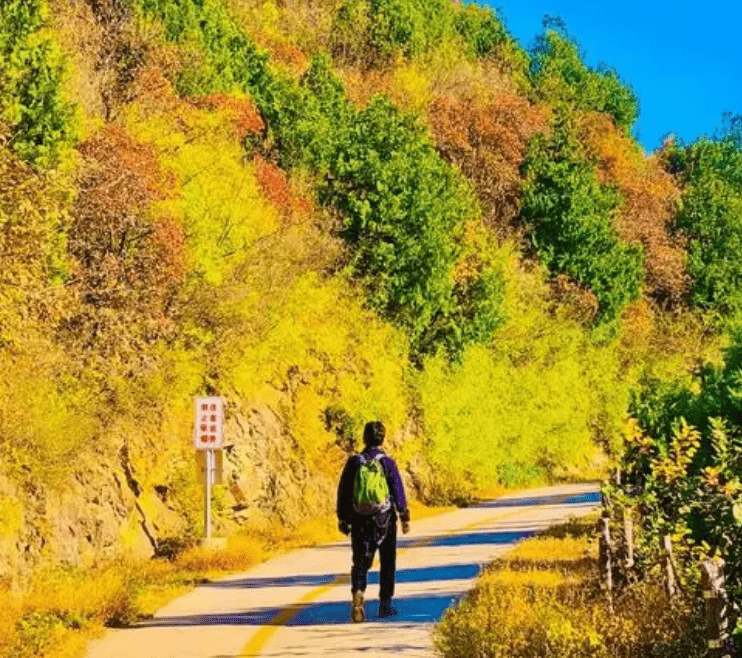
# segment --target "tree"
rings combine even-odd
[[[637,245],[626,245],[619,240],[614,229],[615,218],[622,199],[617,191],[600,183],[594,167],[584,157],[569,108],[561,106],[557,112],[551,136],[538,135],[533,139],[524,166],[526,181],[523,191],[522,218],[538,255],[553,274],[564,274],[593,291],[599,303],[597,321],[601,323],[615,320],[629,302],[638,298],[641,292],[643,249]]]
[[[440,159],[423,130],[395,109],[388,100],[378,96],[354,121],[346,150],[337,153],[322,199],[341,213],[342,223],[341,235],[352,248],[350,268],[366,285],[372,306],[407,329],[414,340],[420,337],[437,312],[446,312],[452,302],[453,279],[452,270],[458,251],[456,240],[465,219],[474,213],[474,204],[462,179]]]
[[[721,315],[734,314],[742,311],[742,149],[731,126],[731,132],[716,139],[703,138],[688,146],[670,145],[661,155],[666,169],[677,177],[683,190],[680,207],[676,220],[676,226],[688,239],[688,269],[693,282],[692,303],[699,307],[712,310]]]
[[[617,126],[628,132],[638,117],[639,109],[638,99],[632,89],[620,79],[616,71],[603,64],[595,71],[584,64],[577,42],[567,32],[562,20],[548,17],[544,21],[544,32],[538,36],[532,52],[530,74],[534,90],[535,100],[551,103],[566,103],[574,109],[585,111],[603,112],[612,116]]]
[[[599,180],[606,185],[616,185],[624,200],[619,211],[615,225],[618,236],[624,242],[641,245],[644,249],[645,293],[662,308],[676,308],[686,301],[691,281],[687,270],[687,245],[684,236],[674,228],[680,195],[678,181],[664,170],[660,156],[647,157],[636,142],[613,124],[609,115],[589,112],[580,119],[582,138],[588,158],[596,163]]]
[[[5,122],[9,125],[11,147],[27,162],[44,167],[56,165],[64,146],[73,140],[74,134],[72,106],[61,97],[64,71],[61,55],[51,40],[43,35],[45,4],[44,0],[7,0],[0,5],[0,123]]]
[[[502,239],[510,235],[516,230],[516,219],[520,212],[522,179],[520,169],[527,151],[529,139],[546,125],[543,117],[526,99],[510,94],[502,94],[492,104],[480,105],[474,101],[445,97],[437,98],[430,110],[430,118],[437,145],[444,158],[459,168],[472,183],[480,202],[485,223]]]
[[[109,343],[103,350],[140,339],[149,340],[157,336],[174,286],[181,281],[184,273],[182,252],[184,240],[182,229],[174,219],[153,213],[153,204],[172,195],[174,179],[160,166],[155,148],[137,142],[122,128],[109,126],[77,147],[86,162],[79,183],[79,193],[72,209],[73,221],[68,234],[68,251],[75,264],[74,273],[69,282],[79,295],[83,305],[79,313],[68,320],[67,328],[78,339]],[[127,331],[121,331],[121,325],[127,325]]]
[[[413,58],[428,54],[444,41],[455,41],[461,44],[469,56],[482,58],[493,55],[503,43],[515,43],[509,36],[502,22],[493,11],[471,4],[459,6],[447,0],[348,0],[339,8],[335,21],[333,52],[344,60],[357,61],[369,67],[386,65],[398,54],[408,58]]]

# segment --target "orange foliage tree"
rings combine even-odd
[[[545,120],[541,113],[524,98],[510,94],[501,94],[493,104],[479,105],[472,100],[443,96],[436,99],[431,107],[430,116],[431,125],[439,150],[448,161],[454,163],[473,182],[482,206],[484,220],[502,239],[515,231],[515,221],[520,209],[521,186],[520,167],[524,159],[529,139],[536,133],[544,130]]]
[[[155,148],[136,142],[122,127],[109,126],[78,146],[84,162],[78,184],[79,194],[72,208],[72,223],[68,237],[68,250],[75,264],[71,283],[78,292],[84,305],[82,313],[70,320],[73,330],[87,324],[92,338],[122,322],[152,320],[146,331],[151,338],[153,328],[166,325],[164,318],[174,290],[184,275],[183,253],[184,235],[179,223],[168,217],[158,217],[152,205],[174,193],[175,180],[160,166]]]
[[[646,157],[634,141],[622,133],[607,114],[589,113],[581,118],[584,140],[590,159],[597,162],[599,175],[604,184],[614,183],[618,186],[625,201],[615,227],[622,240],[643,245],[645,256],[645,288],[649,296],[662,307],[675,307],[689,291],[689,279],[686,266],[686,240],[671,230],[681,192],[672,176],[664,171],[656,156]]]

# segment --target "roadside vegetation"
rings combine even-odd
[[[614,600],[612,610],[598,580],[597,543],[594,539],[597,516],[592,516],[557,526],[521,543],[504,557],[486,568],[473,591],[446,614],[435,630],[436,647],[444,658],[542,658],[548,656],[577,658],[700,657],[705,655],[703,609],[695,607],[692,600],[681,598],[671,599],[666,595],[662,581],[653,576],[627,587],[623,594]]]
[[[305,523],[297,528],[288,529],[276,524],[234,535],[229,538],[225,547],[208,549],[193,542],[163,546],[163,557],[145,560],[124,556],[85,568],[52,566],[39,570],[26,585],[23,596],[6,588],[0,589],[0,656],[11,658],[76,658],[83,655],[88,641],[104,632],[106,627],[121,627],[149,617],[166,603],[201,583],[235,571],[244,570],[279,553],[296,548],[314,545],[337,537],[334,520],[328,519]]]
[[[740,367],[742,363],[741,336],[738,332],[721,366],[706,365],[690,382],[652,380],[633,398],[631,408],[634,424],[620,465],[622,480],[608,489],[616,515],[629,515],[637,518],[646,537],[641,553],[648,564],[659,561],[663,554],[672,553],[672,575],[685,595],[702,602],[701,584],[702,562],[720,565],[727,606],[724,623],[737,651],[742,644],[742,626],[739,603],[742,598],[742,516],[740,467],[741,451],[739,400]]]

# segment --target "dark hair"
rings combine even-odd
[[[364,444],[368,447],[376,447],[381,445],[384,440],[386,432],[385,428],[382,422],[378,421],[367,422],[365,426],[363,436]]]

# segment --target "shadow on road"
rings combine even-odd
[[[263,578],[246,578],[208,583],[201,586],[230,589],[257,589],[275,587],[286,587],[299,586],[318,587],[331,584],[348,574],[337,574],[305,575]],[[455,564],[439,567],[397,569],[397,583],[456,580],[476,578],[480,570],[480,566],[476,564]],[[369,572],[368,579],[369,585],[378,584],[379,580],[378,570]]]
[[[498,508],[521,507],[527,507],[551,505],[576,505],[599,504],[601,501],[600,494],[597,490],[584,493],[572,495],[566,497],[562,495],[554,495],[535,497],[527,497],[504,499],[498,499],[478,504],[474,507],[481,508]]]
[[[136,627],[178,627],[223,625],[228,626],[313,626],[349,623],[350,603],[350,593],[348,599],[308,604],[294,604],[279,608],[275,607],[258,608],[244,612],[238,612],[209,615],[188,615],[168,617],[159,617],[139,623]],[[367,621],[380,623],[409,624],[431,623],[440,619],[446,609],[455,603],[467,592],[463,586],[461,589],[441,595],[426,595],[395,598],[395,607],[399,610],[397,615],[383,619],[377,617],[378,601],[372,598],[366,604]]]
[[[500,531],[481,531],[467,532],[442,536],[419,537],[398,542],[401,549],[409,545],[423,544],[426,548],[445,547],[459,547],[467,545],[479,545],[486,544],[497,545],[512,544],[535,534],[536,530]]]
[[[380,620],[377,616],[378,600],[370,599],[366,605],[367,621],[383,623],[431,623],[440,619],[446,609],[453,605],[467,592],[463,587],[459,590],[439,595],[424,595],[396,598],[394,604],[400,614]],[[307,606],[300,611],[285,625],[290,626],[306,626],[330,624],[345,624],[349,622],[350,604],[350,593],[347,600],[322,603]]]
[[[319,574],[317,575],[302,575],[279,577],[253,577],[233,579],[229,579],[206,583],[201,586],[205,587],[231,589],[256,589],[274,587],[292,587],[299,586],[320,587],[331,583],[341,574]]]

